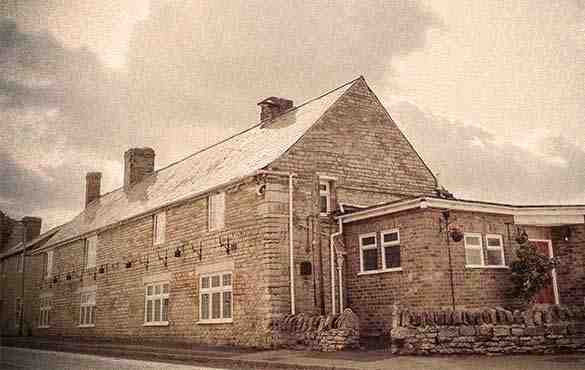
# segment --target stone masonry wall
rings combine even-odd
[[[273,323],[273,346],[280,347],[298,349],[305,349],[328,352],[349,349],[354,349],[359,347],[359,321],[357,316],[349,309],[345,309],[341,314],[334,315],[320,316],[303,313],[292,315],[287,315]]]
[[[286,274],[282,267],[274,268],[274,260],[280,258],[282,240],[286,240],[286,231],[270,223],[268,201],[256,193],[256,182],[249,181],[226,190],[225,228],[220,231],[208,231],[207,218],[207,197],[197,198],[167,210],[166,242],[158,247],[153,246],[153,216],[148,216],[132,220],[115,228],[98,233],[97,268],[82,272],[83,254],[83,240],[57,248],[54,252],[54,272],[59,275],[58,283],[51,279],[38,281],[34,305],[37,319],[33,334],[40,336],[57,335],[62,336],[154,340],[167,340],[216,344],[231,344],[262,347],[269,346],[269,325],[272,320],[278,295],[273,294],[275,274]],[[218,264],[233,263],[233,323],[199,324],[199,270]],[[144,326],[145,293],[143,279],[162,275],[170,276],[169,326]],[[96,286],[96,327],[79,327],[80,288]],[[53,293],[50,328],[38,328],[39,296],[45,293]],[[225,239],[229,236],[232,243],[236,242],[237,248],[228,255],[219,242],[220,235]],[[178,247],[182,248],[181,257],[175,257],[174,253]],[[65,280],[66,272],[74,272],[71,280]],[[201,260],[198,255],[200,242],[202,254]],[[127,260],[132,262],[131,267],[126,267]],[[102,266],[105,273],[98,273]]]
[[[549,306],[522,311],[518,310],[511,311],[500,308],[489,308],[470,310],[413,311],[403,310],[397,314],[391,334],[392,351],[401,354],[500,354],[572,352],[576,351],[585,352],[585,309],[581,307],[569,307]]]
[[[337,231],[337,223],[329,217],[320,216],[318,207],[319,191],[319,176],[328,176],[333,179],[331,183],[333,209],[337,208],[339,202],[362,205],[366,206],[407,196],[433,193],[436,185],[434,177],[405,138],[364,81],[359,81],[344,94],[302,138],[280,158],[270,165],[268,169],[295,172],[297,176],[294,181],[295,249],[295,281],[298,312],[326,313],[332,311],[331,304],[330,259],[329,235]],[[313,276],[299,276],[301,262],[312,262]],[[288,200],[285,196],[282,200],[282,210],[287,209]],[[283,182],[281,188],[282,193],[287,191],[287,185]],[[337,299],[338,286],[334,288]]]

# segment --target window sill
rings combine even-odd
[[[216,324],[220,324],[233,323],[233,319],[229,318],[231,319],[214,319],[200,320],[195,323],[198,325]]]
[[[88,328],[95,327],[95,324],[86,324],[82,325],[78,325],[78,328]]]
[[[144,323],[143,326],[148,327],[152,326],[153,327],[169,326],[169,322],[168,321],[165,321],[161,322],[154,322]]]
[[[44,326],[39,326],[36,328],[41,329],[46,329],[51,327],[48,325],[42,325]]]
[[[357,273],[358,276],[367,275],[371,275],[384,273],[393,272],[398,272],[402,271],[402,268],[400,267],[396,268],[393,268],[377,270],[364,271],[360,272]]]
[[[509,266],[505,265],[466,265],[465,268],[468,269],[509,269]]]

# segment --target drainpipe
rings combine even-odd
[[[330,267],[331,289],[331,296],[332,314],[335,315],[336,313],[335,286],[335,258],[334,253],[335,255],[334,244],[334,238],[341,235],[343,231],[342,221],[340,218],[338,221],[339,228],[338,231],[330,235]],[[341,272],[339,272],[340,286],[340,298],[342,298],[342,294],[341,289],[342,289],[341,276]],[[341,302],[340,307],[343,305]]]
[[[291,309],[291,314],[296,314],[295,295],[294,272],[294,240],[293,217],[293,177],[298,176],[294,173],[290,172],[275,171],[263,170],[258,170],[257,174],[273,175],[280,176],[288,176],[289,182],[289,248],[290,280]]]
[[[20,308],[20,312],[19,335],[22,336],[24,335],[24,330],[23,325],[24,325],[25,293],[25,284],[26,262],[26,229],[27,228],[23,227],[23,232],[22,241],[23,245],[22,260],[22,265],[21,288],[21,293]]]

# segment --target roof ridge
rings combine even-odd
[[[162,171],[187,160],[197,155],[245,133],[259,126],[268,126],[276,119],[288,114],[301,108],[328,95],[333,93],[338,90],[359,80],[364,78],[362,74],[358,77],[344,83],[316,97],[310,99],[297,106],[294,107],[283,114],[266,121],[261,121],[251,126],[228,137],[201,149],[185,157],[171,163],[154,171],[143,178],[140,182],[144,181],[148,178]],[[90,203],[88,207],[98,202],[102,198],[124,188],[124,185],[105,193]]]

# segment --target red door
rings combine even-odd
[[[553,285],[555,282],[552,278],[551,274],[551,282],[539,292],[537,294],[535,299],[535,303],[540,304],[555,304],[555,295]],[[531,241],[531,243],[536,246],[536,248],[539,253],[548,257],[552,257],[549,245],[549,241]]]

